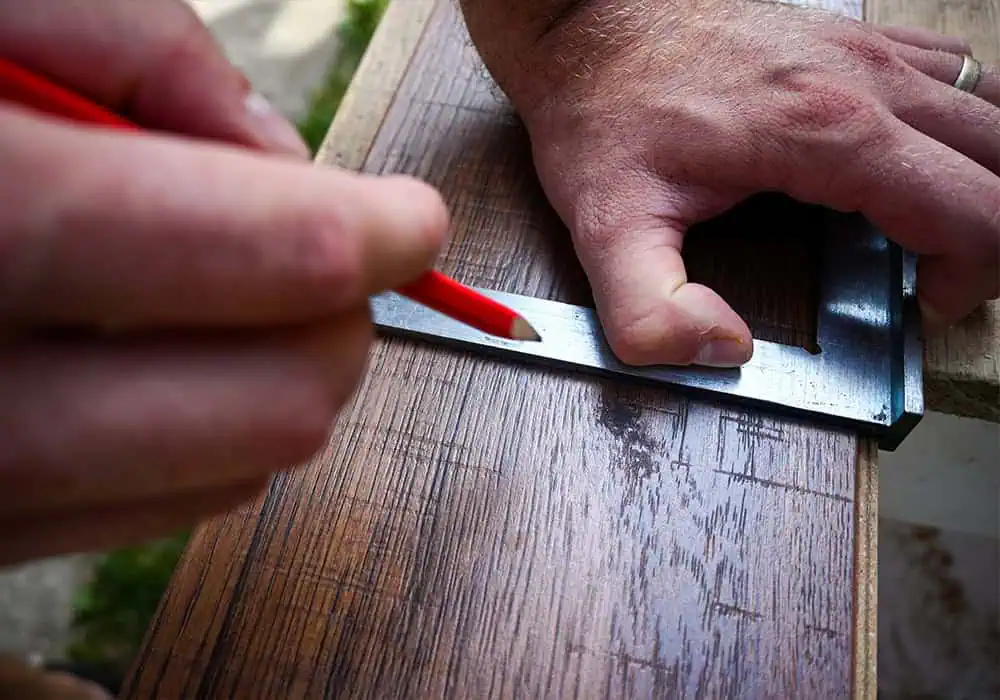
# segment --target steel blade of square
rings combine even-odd
[[[817,330],[818,354],[812,354],[802,348],[755,339],[753,359],[738,370],[667,366],[635,367],[620,362],[610,349],[594,309],[539,298],[484,289],[478,290],[521,313],[540,333],[541,342],[521,342],[490,336],[389,291],[371,299],[374,324],[383,334],[411,338],[504,359],[535,363],[544,367],[643,382],[735,402],[747,406],[851,428],[878,438],[881,450],[893,451],[923,416],[922,372],[923,362],[915,297],[915,261],[872,227],[841,216],[824,234]]]

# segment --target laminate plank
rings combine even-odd
[[[378,340],[365,378],[323,452],[303,469],[277,476],[261,501],[201,527],[161,606],[123,697],[137,698],[440,697],[831,697],[874,696],[874,541],[877,488],[874,448],[851,433],[677,396],[668,392],[495,361],[395,339]],[[323,149],[321,161],[374,172],[411,172],[439,186],[454,213],[453,236],[440,267],[470,283],[586,304],[589,294],[564,230],[548,208],[531,170],[526,139],[515,116],[484,75],[451,1],[393,3]],[[759,288],[741,300],[760,327],[803,333],[806,304],[799,296],[780,307]],[[725,282],[722,264],[702,269]],[[388,27],[407,27],[403,45]]]

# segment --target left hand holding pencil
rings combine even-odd
[[[357,384],[373,334],[366,303],[369,295],[410,282],[430,267],[447,233],[447,212],[436,191],[403,176],[378,178],[311,166],[294,129],[250,93],[247,81],[226,61],[194,14],[178,0],[132,3],[115,0],[0,0],[0,56],[60,82],[160,133],[123,133],[72,125],[0,103],[0,395],[0,521],[8,534],[0,542],[0,564],[70,551],[115,546],[165,534],[254,497],[274,472],[304,461],[324,444],[328,430]]]

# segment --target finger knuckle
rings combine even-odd
[[[658,347],[657,338],[649,330],[648,324],[640,322],[622,323],[613,321],[607,325],[608,342],[612,351],[619,360],[628,365],[638,366],[651,363]]]
[[[871,71],[876,71],[881,74],[896,72],[904,64],[893,47],[893,41],[868,29],[853,25],[851,28],[833,33],[830,38],[830,43],[847,54],[855,63],[859,62]]]
[[[337,207],[324,207],[302,213],[292,224],[293,228],[285,237],[288,282],[311,302],[319,299],[321,307],[334,307],[337,300],[352,299],[360,293],[364,283],[363,256],[362,243],[357,235],[352,235],[352,227]]]
[[[855,86],[841,84],[831,79],[824,79],[814,81],[787,95],[786,104],[776,115],[783,133],[788,134],[791,138],[813,147],[820,145],[837,149],[856,147],[859,141],[866,141],[881,130],[881,126],[885,121],[884,109],[876,98]]]
[[[612,313],[605,326],[609,345],[616,357],[625,364],[636,366],[667,363],[677,365],[687,365],[694,361],[700,347],[698,334],[686,334],[675,328],[677,318],[668,305],[659,304],[639,314]]]
[[[894,138],[893,119],[887,107],[874,96],[863,89],[825,78],[786,96],[784,107],[776,111],[777,129],[770,138],[781,142],[781,152],[789,154],[798,162],[812,164],[804,178],[800,169],[788,169],[789,179],[779,184],[793,196],[815,197],[819,194],[840,203],[846,200],[855,201],[860,193],[852,191],[865,179],[856,177],[857,167],[891,147]]]
[[[277,459],[284,464],[300,463],[309,459],[325,446],[336,423],[342,402],[333,399],[328,391],[324,391],[323,383],[315,382],[308,386],[304,385],[299,388],[295,411],[282,420],[282,426],[277,441]]]
[[[214,53],[219,49],[206,26],[194,8],[185,3],[171,3],[160,8],[165,13],[160,16],[162,42],[159,47],[159,58],[165,62],[177,62],[187,56],[202,57],[208,53]]]
[[[866,31],[837,29],[830,40],[839,50],[818,53],[816,62],[799,66],[797,70],[788,70],[772,76],[773,87],[777,88],[779,107],[774,113],[780,132],[797,146],[809,149],[811,156],[826,156],[837,161],[883,140],[891,123],[891,113],[881,96],[878,86],[895,79],[903,80],[906,65],[885,39]],[[848,58],[845,67],[844,53]]]
[[[301,463],[309,460],[326,445],[336,419],[321,423],[315,416],[304,420],[285,436],[282,442],[279,459],[281,465],[292,465]]]
[[[340,413],[357,390],[365,370],[373,334],[370,309],[365,308],[339,315],[336,321],[316,331],[306,342],[307,350],[303,360],[308,369],[297,386],[297,402],[300,407],[292,414],[306,417],[288,435],[288,446],[302,457],[311,455],[326,443]]]

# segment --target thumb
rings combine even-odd
[[[597,310],[612,350],[622,362],[632,365],[668,364],[731,367],[742,365],[750,359],[753,349],[751,331],[736,312],[714,291],[702,285],[688,282],[681,252],[683,228],[656,214],[629,215],[625,212],[637,201],[654,202],[656,197],[644,197],[633,189],[627,197],[612,197],[603,201],[599,225],[582,216],[575,238],[577,252],[592,287]]]
[[[29,3],[0,0],[0,55],[84,95],[102,105],[129,117],[144,127],[237,144],[307,158],[310,152],[294,128],[251,89],[248,80],[230,64],[192,8],[179,0],[124,2],[117,0],[33,0]]]

